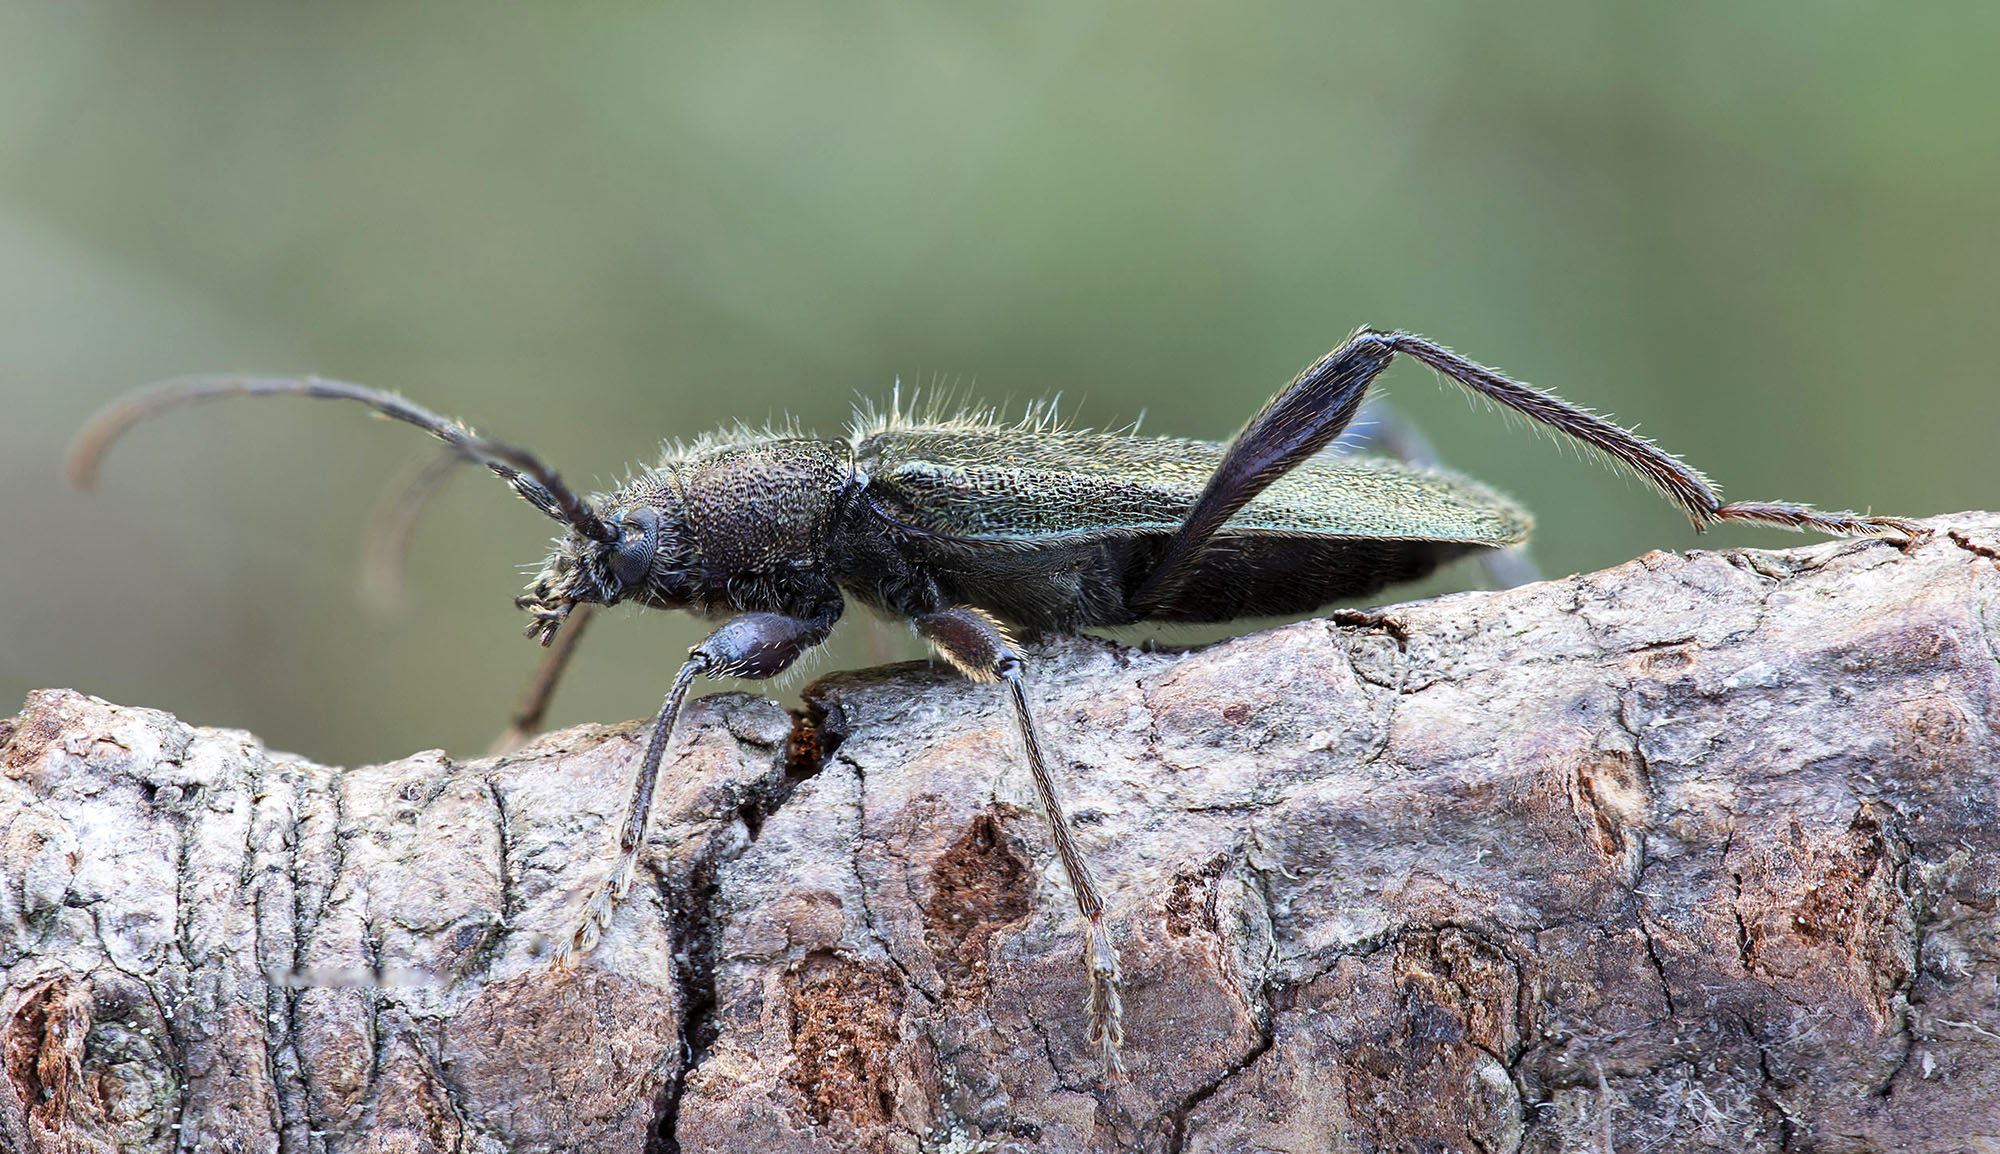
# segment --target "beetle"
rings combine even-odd
[[[845,439],[740,430],[677,445],[611,493],[580,496],[529,451],[476,433],[389,392],[322,378],[219,376],[183,378],[137,392],[101,411],[83,428],[69,458],[72,482],[89,488],[108,447],[133,425],[180,405],[229,397],[289,394],[352,401],[431,433],[458,459],[484,465],[566,530],[516,605],[531,614],[528,635],[549,646],[580,607],[628,602],[725,619],[682,663],[654,720],[633,787],[615,864],[594,886],[559,959],[572,965],[594,948],[633,881],[659,770],[689,688],[698,676],[771,679],[829,636],[849,597],[906,620],[937,653],[973,681],[999,684],[1011,706],[1044,816],[1083,921],[1087,1035],[1111,1079],[1121,1071],[1120,958],[1104,922],[1104,901],[1058,802],[1045,740],[1028,703],[1025,662],[1011,629],[1053,633],[1145,622],[1224,622],[1247,617],[1304,613],[1422,576],[1457,556],[1501,550],[1526,540],[1532,521],[1514,502],[1477,482],[1432,466],[1322,452],[1350,426],[1372,381],[1399,355],[1411,357],[1467,389],[1603,454],[1659,489],[1700,527],[1744,521],[1846,536],[1920,537],[1914,522],[1782,503],[1724,503],[1706,477],[1632,432],[1410,332],[1361,329],[1304,370],[1226,443],[1070,429],[1035,419],[1009,425],[988,412],[935,417],[863,412]]]

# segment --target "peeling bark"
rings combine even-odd
[[[557,969],[552,948],[610,855],[643,725],[567,729],[505,759],[454,762],[435,752],[354,770],[331,769],[159,713],[46,690],[0,726],[0,1146],[8,1151],[751,1151],[1968,1150],[2000,1146],[2000,665],[2000,514],[1960,514],[1908,554],[1880,541],[1646,557],[1598,574],[1397,607],[1406,637],[1312,620],[1181,654],[1065,639],[1039,650],[1035,703],[1060,753],[1072,823],[1105,887],[1124,964],[1129,1083],[1101,1089],[1083,1030],[1078,928],[1002,702],[990,691],[921,664],[833,676],[808,689],[809,717],[739,693],[698,701],[664,773],[646,875],[585,967]]]

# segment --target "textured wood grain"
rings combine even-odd
[[[663,781],[648,876],[584,969],[555,969],[552,945],[608,857],[643,726],[584,727],[550,735],[509,759],[454,762],[437,753],[343,771],[264,749],[255,739],[61,691],[37,692],[0,736],[0,1150],[659,1151],[1991,1150],[2000,1145],[2000,665],[2000,515],[1962,514],[1909,554],[1880,541],[1646,557],[1602,573],[1397,607],[1408,638],[1311,620],[1183,654],[1064,639],[1040,648],[1034,698],[1061,756],[1067,805],[1107,893],[1125,964],[1129,1083],[1100,1089],[1080,1018],[1080,941],[1007,715],[994,691],[918,665],[834,676],[810,688],[811,717],[735,693],[697,703]]]

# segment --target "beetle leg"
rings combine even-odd
[[[782,673],[806,650],[826,640],[839,613],[837,605],[831,613],[808,620],[771,613],[748,613],[730,620],[691,650],[687,661],[681,666],[657,716],[635,782],[620,842],[618,865],[592,890],[584,917],[559,952],[558,964],[571,967],[593,951],[634,880],[639,852],[644,843],[658,772],[690,685],[697,675],[762,679]]]
[[[1821,511],[1788,503],[1724,503],[1704,476],[1647,440],[1600,417],[1465,358],[1439,344],[1409,333],[1362,330],[1307,368],[1240,431],[1148,577],[1131,596],[1130,606],[1144,616],[1170,603],[1212,538],[1236,512],[1291,468],[1328,445],[1353,419],[1367,387],[1398,353],[1417,359],[1471,392],[1520,413],[1607,456],[1659,489],[1685,512],[1698,529],[1718,521],[1742,521],[1849,536],[1916,536],[1922,531],[1910,520]]]
[[[1124,1073],[1118,1050],[1123,1041],[1119,959],[1103,920],[1104,904],[1084,858],[1073,839],[1047,767],[1044,744],[1026,698],[1023,660],[997,621],[978,609],[957,608],[913,618],[914,629],[943,657],[975,682],[1003,682],[1014,709],[1039,800],[1051,827],[1058,854],[1078,908],[1087,921],[1084,957],[1090,989],[1086,1004],[1088,1041],[1097,1047],[1107,1081],[1121,1079]]]
[[[1153,569],[1131,597],[1131,605],[1143,616],[1170,604],[1211,539],[1234,514],[1288,470],[1332,443],[1354,418],[1368,384],[1391,360],[1395,349],[1378,335],[1362,332],[1322,357],[1277,395],[1232,440],[1223,457]]]
[[[1644,438],[1591,413],[1471,361],[1434,342],[1407,332],[1359,334],[1349,342],[1377,341],[1421,361],[1471,391],[1513,409],[1591,447],[1646,480],[1683,509],[1698,530],[1718,521],[1736,521],[1843,536],[1917,537],[1927,532],[1911,520],[1871,516],[1842,511],[1822,511],[1794,503],[1750,502],[1723,503],[1715,487],[1702,474]]]

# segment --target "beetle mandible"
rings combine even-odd
[[[664,459],[611,493],[581,497],[529,451],[479,434],[388,392],[321,378],[222,376],[184,378],[138,392],[98,413],[81,431],[69,461],[72,481],[88,488],[109,445],[136,423],[183,404],[237,396],[293,394],[354,401],[433,434],[459,459],[484,465],[567,530],[517,604],[533,617],[526,633],[549,646],[578,608],[627,601],[727,620],[689,653],[666,693],[637,771],[615,865],[594,887],[560,957],[571,965],[594,948],[633,881],[659,770],[688,690],[697,676],[770,679],[828,637],[848,597],[909,620],[918,636],[973,681],[998,683],[1010,703],[1054,844],[1083,921],[1087,1036],[1115,1078],[1122,1035],[1118,954],[1104,921],[1105,904],[1059,805],[1045,742],[1027,700],[1024,661],[1009,628],[1058,632],[1148,622],[1212,622],[1306,612],[1428,574],[1442,562],[1523,542],[1532,522],[1511,500],[1443,469],[1322,452],[1352,423],[1370,383],[1399,353],[1420,361],[1456,383],[1602,453],[1659,489],[1700,527],[1733,520],[1836,535],[1917,537],[1913,522],[1781,503],[1724,503],[1703,475],[1634,433],[1409,332],[1362,329],[1300,373],[1226,444],[999,422],[987,414],[929,421],[892,410],[862,417],[843,440],[735,432],[668,449]]]

